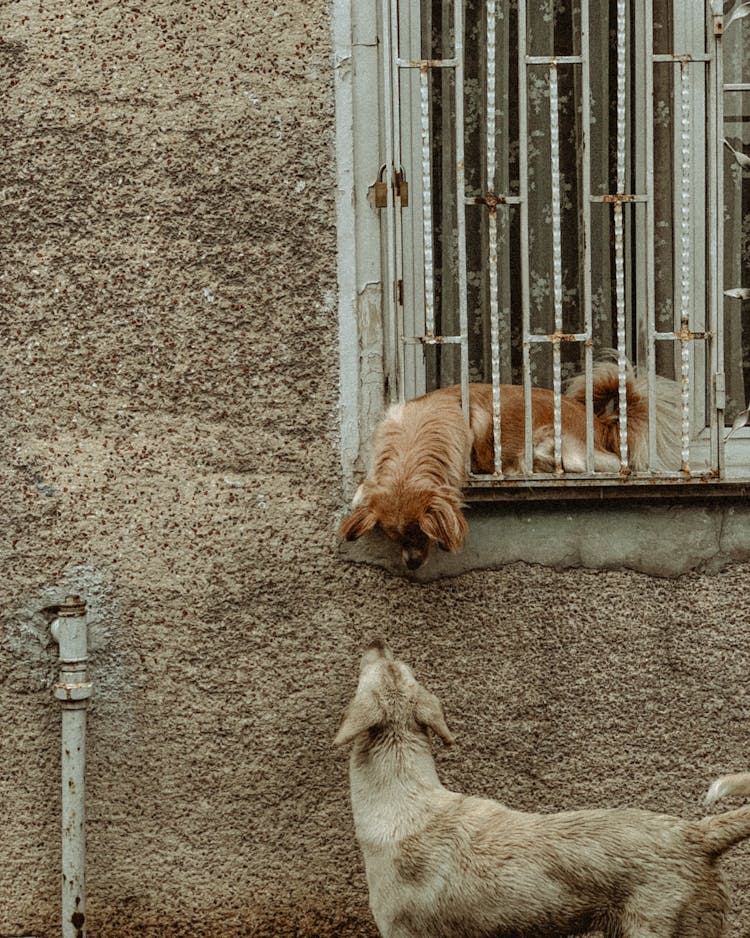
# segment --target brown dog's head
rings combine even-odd
[[[419,683],[408,666],[395,658],[385,642],[378,639],[366,650],[361,659],[359,683],[354,697],[348,707],[334,741],[335,746],[347,745],[362,735],[362,744],[369,745],[372,737],[378,738],[387,733],[396,733],[401,739],[418,736],[427,737],[429,730],[437,734],[447,745],[455,741],[448,727],[438,698]],[[367,732],[377,727],[380,732],[372,734]]]
[[[462,512],[460,496],[450,486],[440,486],[434,489],[403,489],[397,494],[388,489],[366,482],[360,488],[355,499],[353,510],[340,526],[340,535],[347,540],[356,540],[378,525],[390,539],[400,545],[403,563],[411,570],[417,570],[427,560],[432,542],[437,542],[444,550],[457,551],[462,547],[468,528]]]

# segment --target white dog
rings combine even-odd
[[[373,915],[383,938],[546,938],[601,930],[609,938],[717,938],[723,934],[727,900],[715,861],[726,849],[750,836],[750,806],[694,821],[632,809],[575,811],[549,815],[520,813],[496,802],[448,791],[439,782],[430,748],[428,728],[448,743],[453,742],[438,699],[417,682],[408,666],[395,659],[383,642],[375,642],[362,657],[359,685],[335,739],[338,746],[354,742],[350,763],[351,795],[356,833],[363,854]],[[750,795],[750,773],[721,778],[711,786],[707,801],[729,794]]]

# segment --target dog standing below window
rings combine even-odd
[[[337,745],[353,744],[350,765],[351,796],[356,834],[363,854],[373,915],[383,938],[548,938],[600,930],[609,938],[721,938],[727,902],[716,861],[726,849],[750,836],[750,806],[694,821],[633,809],[574,811],[548,815],[518,812],[499,803],[448,791],[439,782],[430,748],[428,729],[450,744],[453,740],[438,699],[416,681],[409,667],[397,660],[383,642],[376,642],[363,654],[358,688],[335,739]],[[721,778],[710,787],[707,802],[726,795],[750,796],[750,772]]]

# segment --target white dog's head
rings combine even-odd
[[[374,641],[364,653],[361,660],[359,683],[354,697],[347,709],[334,742],[339,746],[351,743],[359,737],[365,745],[385,736],[396,736],[403,739],[420,735],[426,738],[430,729],[449,745],[455,740],[448,728],[439,699],[418,683],[409,667],[395,658],[385,642],[379,639]]]

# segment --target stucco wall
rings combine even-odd
[[[348,808],[347,758],[330,744],[354,682],[359,650],[372,633],[384,634],[444,702],[459,744],[437,756],[445,783],[531,809],[631,804],[698,817],[701,794],[713,774],[750,766],[746,565],[666,581],[628,572],[557,571],[522,563],[420,585],[343,556],[334,529],[342,501],[339,461],[332,70],[329,14],[323,2],[50,3],[7,2],[0,11],[2,106],[2,412],[3,595],[0,664],[3,757],[0,772],[0,936],[59,934],[59,708],[52,695],[56,656],[44,610],[73,590],[89,601],[94,693],[89,719],[88,932],[98,938],[198,936],[375,936]],[[731,936],[745,935],[750,917],[750,848],[727,862],[735,897]]]

